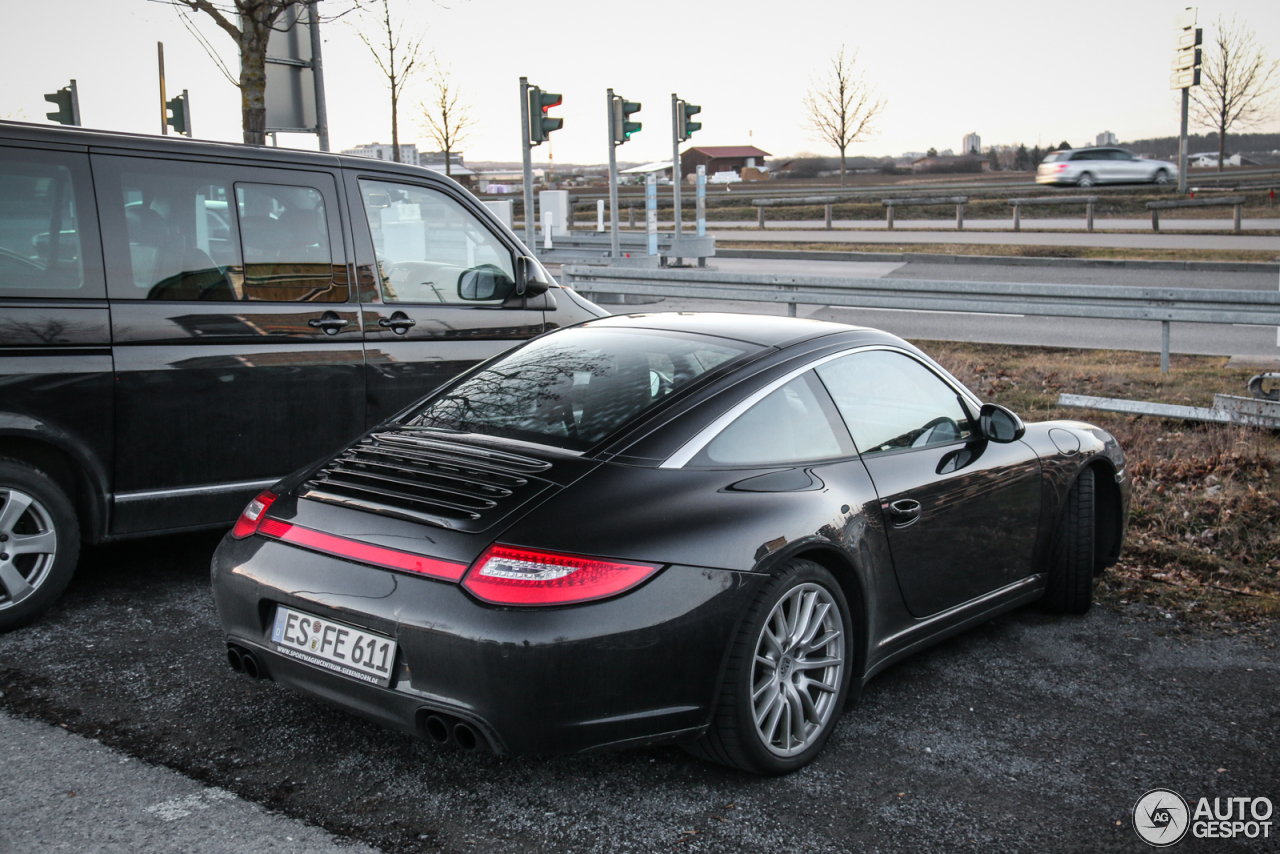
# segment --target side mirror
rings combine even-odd
[[[541,266],[536,260],[527,256],[520,256],[517,260],[515,294],[523,296],[535,296],[545,292],[550,288],[552,283]]]
[[[459,298],[465,301],[491,301],[507,299],[516,287],[503,270],[488,265],[466,270],[459,276],[457,290]]]
[[[1010,443],[1022,438],[1026,430],[1024,422],[1012,411],[1002,406],[992,403],[984,403],[981,408],[979,415],[979,424],[981,433],[987,440],[998,443]]]

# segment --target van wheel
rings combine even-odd
[[[808,560],[798,559],[786,563],[778,574],[767,581],[749,609],[731,648],[715,716],[706,735],[686,749],[696,756],[756,774],[777,775],[795,771],[812,761],[824,747],[843,709],[851,677],[852,623],[847,603],[838,582],[825,568]]]
[[[1047,586],[1041,605],[1046,610],[1059,613],[1085,614],[1091,606],[1095,568],[1095,479],[1093,468],[1085,468],[1070,489],[1052,544]]]
[[[62,489],[45,473],[25,463],[0,457],[0,631],[8,631],[28,623],[48,608],[67,586],[75,570],[80,544],[78,522],[74,508]]]

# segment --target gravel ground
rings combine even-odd
[[[1130,824],[1132,805],[1148,789],[1168,786],[1189,799],[1264,795],[1280,806],[1276,753],[1280,720],[1280,675],[1274,629],[1238,637],[1192,631],[1154,611],[1096,609],[1085,617],[1052,617],[1028,608],[1000,617],[877,676],[815,764],[784,779],[757,779],[699,762],[674,747],[563,757],[500,757],[440,749],[388,731],[276,686],[235,675],[227,668],[206,571],[217,536],[205,533],[90,549],[67,596],[39,623],[0,637],[0,707],[15,715],[41,719],[331,831],[392,852],[843,851],[1144,851]],[[1188,836],[1177,848],[1194,851],[1280,850],[1278,840],[1196,840]]]

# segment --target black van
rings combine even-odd
[[[538,333],[607,313],[568,289],[558,287],[513,233],[456,182],[422,168],[327,154],[0,122],[0,631],[29,622],[53,601],[71,578],[81,543],[229,524],[252,496],[287,473],[340,447],[462,370]]]

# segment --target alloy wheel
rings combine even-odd
[[[36,592],[47,579],[52,571],[57,553],[57,534],[51,515],[42,503],[29,494],[16,489],[0,489],[0,611],[19,604]]]
[[[818,583],[803,583],[788,591],[772,610],[762,629],[756,644],[752,676],[752,708],[755,727],[763,745],[776,756],[789,757],[801,753],[819,737],[832,719],[844,672],[846,646],[840,610],[830,592]]]

